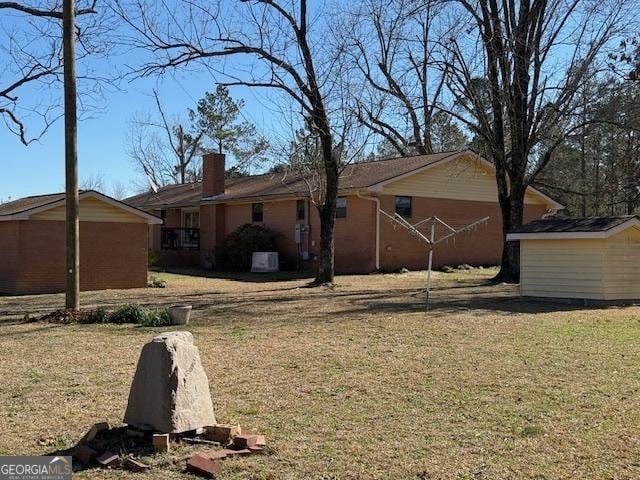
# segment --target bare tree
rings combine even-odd
[[[80,188],[83,190],[94,190],[98,191],[103,192],[105,191],[105,187],[104,176],[101,174],[92,174],[85,177],[80,181]]]
[[[0,1],[0,63],[4,64],[0,72],[0,116],[8,130],[15,134],[23,144],[27,145],[41,137],[56,119],[62,116],[60,96],[54,88],[62,86],[63,62],[61,23],[63,16],[59,2],[38,0],[31,2]],[[76,35],[79,40],[78,59],[103,55],[110,51],[110,42],[106,34],[111,27],[110,20],[97,9],[97,0],[80,0],[75,12],[80,20],[76,28]],[[86,88],[82,90],[85,98],[96,97],[102,87],[104,78],[87,67],[79,75],[80,80],[86,82]],[[86,104],[85,109],[94,109],[94,105]]]
[[[129,156],[146,177],[152,185],[159,186],[175,183],[190,183],[200,179],[199,155],[203,152],[205,133],[203,129],[190,128],[179,120],[173,121],[169,119],[162,106],[158,93],[154,89],[153,93],[156,110],[156,117],[141,115],[134,116],[131,121],[127,139],[127,145]]]
[[[111,186],[110,193],[111,196],[116,199],[121,200],[127,197],[129,193],[129,188],[125,184],[120,181],[117,181]]]
[[[438,109],[438,104],[444,101],[446,70],[446,64],[443,59],[442,39],[455,35],[459,27],[453,20],[445,21],[442,2],[414,0],[365,0],[353,14],[353,28],[349,28],[351,45],[349,52],[354,71],[362,77],[364,89],[354,89],[358,117],[362,123],[395,150],[396,155],[427,154],[452,147],[438,135],[447,115]]]
[[[467,34],[449,38],[446,44],[452,57],[447,64],[447,93],[455,98],[457,109],[446,109],[468,127],[478,138],[484,154],[495,164],[499,201],[502,213],[503,233],[521,225],[523,220],[525,190],[553,158],[555,150],[562,144],[567,135],[583,127],[575,99],[583,82],[606,66],[606,49],[625,28],[627,19],[633,17],[632,4],[624,0],[594,2],[587,0],[540,0],[511,2],[458,0],[450,5],[456,15],[461,9],[466,15]],[[517,282],[519,277],[519,245],[515,242],[505,242],[499,280]]]
[[[319,208],[321,231],[319,268],[316,281],[322,283],[334,281],[334,230],[340,159],[335,156],[336,148],[330,112],[331,98],[344,65],[341,47],[334,41],[336,34],[321,19],[331,18],[326,6],[313,5],[313,15],[308,11],[308,1],[244,0],[233,2],[195,0],[177,2],[171,8],[151,2],[118,0],[116,10],[131,26],[136,35],[129,40],[134,45],[154,54],[139,71],[140,75],[161,74],[177,68],[199,64],[210,70],[216,76],[225,78],[224,84],[270,89],[282,93],[295,104],[304,124],[309,126],[320,145],[324,183],[324,202]],[[236,60],[236,65],[225,64],[224,59]],[[224,73],[219,70],[224,63]],[[249,65],[243,64],[248,59]]]

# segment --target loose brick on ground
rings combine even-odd
[[[73,452],[73,458],[77,459],[81,463],[84,465],[87,465],[91,463],[95,460],[97,456],[97,452],[93,449],[86,445],[83,444],[76,447]]]
[[[195,453],[211,460],[221,460],[227,458],[229,450],[227,449],[209,449],[207,450],[197,451],[199,452]]]
[[[257,446],[258,435],[248,434],[249,435],[243,434],[245,435],[238,435],[234,437],[234,446],[240,449],[243,449]]]
[[[120,459],[118,455],[112,453],[112,452],[107,451],[97,457],[97,461],[101,466],[106,467],[116,467],[120,465]]]
[[[228,457],[233,457],[240,456],[249,455],[252,453],[250,449],[246,448],[247,449],[239,449],[235,450],[231,449],[225,449],[226,452]]]
[[[104,430],[108,430],[110,427],[107,422],[101,422],[93,425],[80,441],[79,443],[86,443],[90,442],[95,439],[96,435],[100,432]]]
[[[124,465],[127,470],[137,473],[142,473],[150,470],[150,466],[129,457],[125,459]]]
[[[237,435],[242,434],[240,425],[219,424],[214,425],[205,427],[205,436],[207,439],[216,441],[225,444],[229,442]]]
[[[199,454],[196,454],[187,460],[187,471],[208,478],[214,478],[222,471],[222,466],[220,462],[211,460]]]
[[[153,434],[152,440],[152,444],[154,448],[157,452],[168,452],[170,447],[170,434]]]

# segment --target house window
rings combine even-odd
[[[346,218],[347,214],[347,201],[346,197],[338,197],[337,199],[336,210],[336,218]]]
[[[200,227],[199,222],[200,219],[198,211],[188,211],[184,213],[184,228],[192,229],[196,229]]]
[[[395,212],[399,215],[405,218],[410,218],[412,215],[412,197],[408,196],[395,196]]]
[[[296,205],[296,220],[305,220],[306,212],[306,204],[305,200],[297,200]]]
[[[252,204],[252,222],[263,222],[263,204],[261,203],[256,203]]]
[[[163,224],[165,219],[166,221],[167,214],[167,210],[165,209],[161,209],[160,212],[160,218],[163,220]]]

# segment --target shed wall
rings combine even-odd
[[[80,222],[80,290],[92,290],[145,287],[147,280],[147,262],[148,228],[147,223],[91,222]],[[28,220],[19,222],[19,233],[18,266],[15,276],[15,288],[8,292],[20,294],[50,293],[65,291],[65,222],[45,220]]]
[[[562,298],[578,298],[604,300],[605,244],[605,239],[560,239],[556,240],[521,240],[521,295],[526,296],[532,296]]]
[[[604,294],[606,300],[640,299],[640,229],[630,228],[607,239],[605,253]]]

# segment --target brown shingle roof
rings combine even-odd
[[[624,216],[611,216],[593,217],[571,218],[557,218],[536,220],[511,231],[510,233],[550,233],[605,232],[622,224],[630,220],[638,217],[634,215],[628,215]]]
[[[425,155],[351,164],[346,166],[340,177],[340,187],[342,191],[368,187],[393,178],[406,174],[460,153],[456,151]],[[307,185],[300,176],[289,173],[276,173],[225,179],[225,196],[215,199],[219,202],[256,199],[271,196],[304,195],[308,193]],[[180,207],[198,205],[202,195],[202,187],[200,182],[190,184],[163,186],[157,193],[149,192],[128,198],[124,201],[133,206],[144,209],[159,208],[170,206]]]
[[[12,215],[18,213],[59,201],[65,198],[65,193],[54,193],[56,194],[51,194],[25,197],[2,204],[0,204],[0,216]]]

